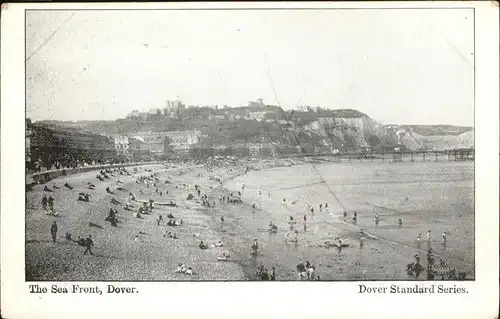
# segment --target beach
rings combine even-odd
[[[432,248],[437,257],[467,273],[467,279],[474,279],[474,229],[473,162],[407,163],[337,163],[311,164],[298,161],[270,160],[224,163],[210,167],[196,163],[172,163],[139,166],[136,172],[127,167],[131,175],[120,175],[118,171],[102,182],[96,179],[99,170],[55,178],[46,184],[37,184],[27,193],[26,224],[26,280],[106,280],[110,281],[229,280],[256,280],[256,270],[259,265],[276,269],[277,280],[297,280],[297,263],[308,261],[314,265],[321,280],[415,280],[406,274],[405,269],[416,253],[423,258],[428,247]],[[119,191],[118,187],[130,190],[137,198],[132,204],[136,210],[144,201],[155,200],[154,210],[139,219],[123,208],[129,192]],[[85,248],[63,238],[67,231],[74,237],[92,235],[94,256],[82,255]],[[57,217],[44,214],[40,202],[44,195],[54,197]],[[160,214],[166,222],[169,213],[183,220],[183,225],[173,227],[155,223]],[[340,250],[322,247],[325,241],[332,241],[339,235],[349,247]],[[155,187],[137,183],[137,177],[153,175],[160,180]],[[111,207],[117,209],[118,227],[112,227],[105,219]],[[174,272],[179,262],[192,267],[195,272],[193,276]],[[240,191],[242,203],[232,204],[220,201],[220,196],[237,196]],[[58,225],[57,243],[52,243],[49,229],[54,220]],[[194,186],[199,184],[202,196],[206,195],[211,207],[203,206]],[[91,194],[89,202],[77,201],[79,191]],[[258,254],[252,257],[250,247],[256,238],[259,244]],[[217,256],[222,252],[230,254],[230,261],[218,261]],[[278,228],[278,233],[268,233],[268,225],[271,220]],[[361,227],[367,234],[361,248],[358,234]],[[291,226],[298,232],[296,243],[288,234]],[[441,235],[444,230],[449,234],[447,244],[442,246]],[[433,236],[429,247],[424,236],[429,229]],[[163,237],[168,230],[177,234],[178,239]],[[203,240],[210,248],[202,251],[198,245]],[[357,223],[353,224],[351,218],[355,210],[358,216]],[[217,240],[222,240],[224,247],[212,247]],[[415,241],[418,233],[422,234],[423,241],[419,244]],[[374,224],[374,213],[380,216],[379,225]],[[93,191],[86,187],[88,181],[96,185]],[[159,205],[173,201],[178,207]],[[66,182],[73,186],[71,190],[63,186]],[[344,211],[349,215],[344,222],[342,215]],[[54,192],[42,191],[45,185]],[[400,227],[396,222],[399,218],[404,222]],[[108,186],[115,194],[106,193]],[[113,197],[121,204],[111,203]],[[295,223],[288,222],[291,215]],[[156,194],[156,187],[163,195]],[[193,199],[186,198],[193,193]]]
[[[259,242],[264,242],[266,252],[259,256],[257,263],[277,265],[277,271],[286,278],[296,279],[295,265],[306,260],[314,264],[322,280],[415,280],[405,272],[406,266],[418,254],[423,261],[429,246],[437,259],[442,258],[446,263],[467,272],[467,279],[474,278],[474,205],[473,162],[430,162],[425,163],[352,163],[303,165],[291,168],[278,168],[262,171],[254,171],[228,182],[226,187],[235,190],[245,184],[244,201],[255,203],[262,209],[247,218],[255,223],[254,229],[264,229],[271,219],[279,226],[280,231],[277,235],[257,232],[251,234],[259,237]],[[290,214],[298,223],[299,241],[297,245],[284,243],[283,234],[288,228],[287,218]],[[352,246],[341,250],[321,247],[326,240],[332,242],[336,235]],[[361,227],[367,235],[362,248],[359,247],[359,231]],[[448,235],[447,244],[443,245],[441,235],[445,230]],[[351,222],[354,210],[358,216],[356,226]],[[427,242],[426,233],[431,230],[431,242]],[[419,232],[422,236],[422,241],[419,245],[416,239]],[[305,232],[303,228],[303,214],[307,218]],[[379,224],[375,225],[375,213],[380,216]],[[345,222],[342,215],[344,211],[349,214]],[[310,205],[314,207],[314,214],[309,209]],[[397,225],[400,217],[403,225]],[[426,280],[425,275],[418,279]],[[318,209],[321,202],[323,210]]]

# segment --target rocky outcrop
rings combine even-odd
[[[401,149],[416,150],[422,149],[433,150],[441,150],[461,148],[469,148],[474,146],[474,132],[472,128],[447,126],[420,126],[416,129],[411,126],[382,125],[364,114],[358,117],[322,117],[306,125],[303,130],[308,134],[316,135],[316,140],[320,141],[319,145],[327,145],[334,149],[338,149],[342,151],[349,150],[357,150],[369,148],[376,150],[389,150],[397,147]],[[424,135],[415,131],[420,131],[426,133]]]

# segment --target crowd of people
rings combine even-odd
[[[276,280],[276,271],[274,265],[268,272],[268,269],[263,266],[265,265],[260,265],[257,269],[256,273],[258,280],[265,281],[269,281],[267,280],[274,281]]]
[[[450,266],[445,263],[441,256],[439,264],[435,265],[435,260],[436,254],[432,252],[431,242],[433,242],[431,229],[426,232],[426,242],[428,243],[427,258],[427,267],[421,266],[419,254],[415,255],[415,261],[408,264],[406,270],[408,275],[415,278],[419,278],[420,274],[425,271],[427,274],[427,280],[433,280],[438,277],[442,279],[454,279],[463,280],[467,277],[467,272],[457,272],[456,268]],[[336,247],[340,254],[344,247],[348,247],[352,246],[344,241],[340,236],[335,236],[332,241],[328,240],[318,246],[327,248]],[[290,226],[290,231],[286,235],[286,239],[289,240],[290,236],[295,235],[291,241],[298,242],[297,236],[298,232],[294,227],[296,222],[291,214],[288,218],[288,222]],[[359,247],[362,248],[367,238],[378,238],[367,234],[363,228],[359,228]],[[297,267],[300,279],[306,278],[309,267],[299,264]],[[358,223],[358,211],[352,211],[351,224],[356,227]],[[441,245],[446,246],[448,238],[448,232],[444,231],[441,235]],[[376,211],[373,216],[375,227],[378,227],[382,219]],[[296,200],[288,200],[284,197],[281,201],[284,206],[296,204]],[[271,221],[269,224],[268,232],[277,232],[277,226]],[[415,248],[421,249],[422,235],[420,232],[417,236],[417,243]],[[306,203],[306,210],[314,217],[314,207]],[[346,211],[341,214],[342,220],[347,223],[350,214]],[[328,203],[318,205],[319,211],[321,212],[328,208]],[[404,221],[400,217],[396,219],[396,224],[401,228]],[[304,215],[304,232],[306,229],[307,215]],[[261,190],[258,195],[262,195]],[[408,201],[408,197],[404,200]]]
[[[102,151],[86,149],[67,148],[59,149],[38,149],[31,150],[30,157],[33,159],[26,163],[26,171],[36,173],[46,170],[55,170],[74,169],[82,167],[107,165],[116,164],[123,164],[137,162],[148,162],[155,161],[155,157],[151,155],[147,154],[136,155],[132,158],[127,158],[121,155],[118,155],[115,150],[102,150]]]
[[[93,190],[99,188],[101,182],[108,182],[105,188],[106,194],[112,196],[111,203],[116,206],[124,205],[124,209],[134,212],[133,216],[139,218],[143,215],[152,215],[160,204],[151,198],[147,200],[141,199],[125,188],[121,187],[113,188],[109,182],[115,181],[117,185],[124,183],[119,179],[125,177],[132,178],[132,183],[141,184],[140,189],[141,197],[159,195],[160,199],[169,193],[165,186],[175,187],[173,191],[178,192],[184,191],[188,200],[194,200],[204,207],[215,207],[216,203],[204,190],[200,184],[189,185],[183,184],[175,185],[171,177],[164,179],[157,173],[146,169],[144,173],[139,173],[138,169],[134,168],[132,173],[124,168],[110,168],[100,170],[95,179],[84,184],[88,189]],[[428,272],[428,279],[434,279],[437,273],[445,277],[465,278],[464,273],[438,271],[434,261],[435,256],[429,247],[427,258],[427,265],[425,269],[420,263],[420,257],[416,254],[414,262],[408,264],[407,271],[408,275],[418,278],[424,270]],[[307,205],[305,214],[298,217],[290,215],[287,219],[290,229],[285,235],[285,239],[298,244],[299,238],[299,231],[295,227],[297,221],[304,224],[304,233],[308,219],[308,213],[314,216],[315,212],[328,212],[329,207],[326,201],[313,206]],[[307,261],[299,263],[296,267],[299,280],[321,280],[315,267]],[[236,204],[241,204],[246,185],[242,185],[239,190],[218,195],[219,205]],[[157,226],[181,227],[185,225],[182,219],[169,212],[165,223],[162,214],[158,213],[154,221]],[[274,266],[269,269],[262,265],[257,268],[257,280],[276,280],[276,272]],[[87,239],[78,238],[74,241],[67,232],[66,239],[85,247],[84,254],[92,254],[93,242],[90,235]],[[342,249],[352,246],[345,242],[345,238],[338,236],[331,241],[324,242],[324,247],[336,247],[340,253]],[[54,208],[54,198],[44,194],[41,204],[44,210],[49,214],[56,215]],[[105,219],[113,227],[117,227],[120,222],[118,209],[111,207]],[[210,244],[205,240],[199,240],[198,245],[200,250],[218,249],[225,246],[220,240]],[[251,258],[257,258],[265,247],[259,246],[257,237],[249,248]],[[162,237],[176,240],[181,239],[182,235],[166,230]],[[176,273],[192,274],[192,268],[180,263]],[[92,195],[81,191],[78,195],[78,201],[89,202]],[[217,261],[230,261],[229,253],[222,251],[217,255]],[[113,197],[120,192],[129,193],[125,204]],[[213,161],[207,166],[211,171],[224,166],[221,161]],[[360,247],[363,247],[367,235],[364,230],[360,228],[359,233]],[[278,226],[270,220],[267,232],[272,233],[278,233]],[[57,238],[57,225],[55,221],[50,230],[54,243]],[[296,201],[284,198],[277,198],[284,205],[296,205]],[[51,190],[46,184],[43,190],[48,193],[52,193],[61,188],[54,184]],[[352,224],[357,226],[358,218],[358,212],[352,211]],[[375,227],[379,225],[381,218],[376,212],[374,216]],[[349,212],[345,211],[341,215],[346,223],[349,218]],[[170,203],[160,203],[166,206],[177,207],[176,203],[170,200]],[[443,244],[447,242],[447,232],[442,232]],[[431,230],[426,233],[428,242],[431,242]],[[66,182],[63,187],[72,190],[73,186]],[[249,166],[236,165],[241,170],[245,170]],[[397,225],[402,226],[402,218],[397,218]],[[219,216],[222,227],[224,224],[224,216]],[[420,243],[422,235],[418,234],[416,242]],[[445,264],[440,260],[439,267],[444,268]],[[271,194],[268,190],[267,197],[271,200]],[[228,171],[233,168],[224,167]],[[199,178],[203,178],[201,174],[197,174]],[[136,242],[140,236],[135,236]],[[263,195],[262,189],[258,194]],[[257,206],[253,204],[253,211]],[[184,174],[181,170],[178,174]],[[196,242],[192,245],[196,248]]]
[[[466,277],[466,272],[458,272],[458,276],[457,273],[456,268],[452,268],[444,262],[444,261],[440,256],[440,261],[438,265],[435,265],[435,255],[432,250],[431,243],[433,242],[431,229],[426,232],[426,241],[428,249],[426,255],[427,263],[427,267],[423,267],[420,262],[420,256],[417,254],[414,256],[415,260],[407,265],[406,271],[408,275],[417,279],[419,278],[422,272],[427,271],[427,280],[433,280],[438,276],[442,279],[453,279],[464,280]],[[366,234],[363,229],[360,229],[359,235],[360,247],[363,247],[364,239],[366,238]],[[416,239],[416,248],[421,250],[421,245],[423,241],[421,233],[418,233]],[[444,231],[441,236],[442,240],[441,243],[444,248],[447,243],[448,232]],[[375,228],[379,225],[381,219],[377,212],[374,215]],[[357,212],[353,212],[352,223],[356,225],[357,219]],[[403,223],[402,218],[397,218],[397,224],[400,228]],[[345,210],[342,215],[345,222],[348,218],[348,214]],[[405,200],[408,201],[408,196]]]
[[[320,276],[316,275],[316,271],[315,266],[309,263],[309,261],[304,262],[306,263],[300,262],[296,267],[298,275],[298,279],[301,280],[320,280]]]

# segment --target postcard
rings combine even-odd
[[[498,137],[498,2],[284,2],[192,3],[5,4],[2,8],[2,242],[2,316],[6,318],[131,317],[333,317],[337,318],[382,317],[494,318],[498,309]]]

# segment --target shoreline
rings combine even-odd
[[[33,190],[26,192],[27,207],[25,212],[26,274],[28,280],[119,280],[135,278],[145,280],[244,280],[248,278],[239,264],[231,262],[218,262],[215,255],[223,249],[211,249],[202,252],[197,246],[199,240],[191,236],[197,232],[207,242],[214,241],[222,235],[215,225],[202,221],[210,218],[210,210],[192,201],[185,200],[189,189],[173,187],[179,185],[192,186],[198,182],[208,194],[217,191],[220,186],[213,181],[207,179],[207,175],[225,174],[226,168],[218,168],[208,173],[202,165],[194,165],[189,167],[184,164],[176,164],[175,168],[163,169],[164,164],[150,164],[138,167],[138,172],[128,176],[117,175],[103,182],[96,181],[96,190],[88,190],[84,184],[89,180],[93,181],[100,169],[57,177],[46,183],[34,185]],[[142,219],[133,218],[132,213],[109,203],[113,197],[120,202],[126,202],[127,194],[116,191],[114,195],[107,194],[103,188],[110,186],[113,190],[120,185],[113,183],[120,179],[125,183],[120,186],[131,190],[138,197],[134,207],[151,197],[159,196],[152,193],[153,189],[134,182],[138,175],[151,174],[151,170],[158,173],[161,179],[171,179],[172,183],[159,186],[165,191],[169,191],[166,201],[172,200],[180,206],[176,208],[158,205],[150,214],[143,215]],[[97,258],[80,257],[78,252],[82,248],[63,240],[58,234],[58,241],[64,242],[52,244],[47,230],[53,220],[59,224],[59,234],[69,231],[76,238],[78,234],[85,238],[85,233],[91,233],[96,244]],[[164,225],[156,226],[154,219],[159,213],[164,216],[169,212],[186,220],[185,226],[173,228]],[[171,273],[179,262],[193,263],[194,268],[199,268],[199,277],[193,278]],[[43,214],[39,201],[43,195],[54,196],[58,217]],[[117,228],[109,227],[103,221],[109,209],[117,207],[119,211],[118,216],[120,221]],[[152,269],[150,274],[138,273],[133,269],[124,269],[120,258],[125,258],[123,263]],[[78,192],[91,192],[91,201],[87,203],[76,201]],[[181,239],[173,241],[162,237],[164,231],[176,231]],[[245,173],[234,169],[232,174],[227,178],[235,178]],[[68,181],[75,189],[69,190],[61,185]],[[43,191],[43,186],[48,186],[55,192],[49,193]],[[139,236],[139,242],[133,241],[136,233],[145,233]],[[101,272],[92,269],[93,265],[107,271]],[[99,226],[101,230],[88,226],[91,223]],[[139,188],[144,188],[145,194],[139,195]],[[146,254],[140,246],[151,252]],[[53,189],[57,183],[61,189]],[[203,177],[197,178],[199,172]],[[86,265],[89,269],[81,269]],[[157,197],[155,201],[162,202]]]
[[[371,237],[365,250],[354,247],[346,248],[342,254],[335,254],[335,250],[318,247],[327,238],[338,235],[355,244],[358,229],[365,223],[361,214],[359,227],[342,222],[333,202],[328,212],[317,212],[316,216],[308,214],[307,230],[300,231],[300,245],[291,245],[284,240],[283,235],[289,225],[284,221],[291,212],[298,219],[303,213],[301,207],[303,199],[297,198],[299,203],[294,206],[281,204],[281,194],[287,194],[288,200],[296,194],[302,194],[308,198],[309,192],[322,183],[312,183],[307,187],[313,189],[277,188],[270,197],[257,195],[259,188],[254,186],[271,182],[269,189],[280,181],[274,181],[272,176],[291,170],[300,174],[291,178],[301,180],[301,170],[309,177],[309,163],[296,162],[291,165],[265,165],[245,172],[242,166],[220,166],[208,172],[205,166],[187,166],[183,164],[167,169],[152,169],[162,178],[172,179],[172,184],[162,185],[163,189],[169,189],[168,198],[179,204],[178,209],[158,205],[152,213],[139,220],[132,218],[132,212],[120,211],[119,217],[122,221],[117,228],[111,228],[105,231],[97,231],[86,228],[84,220],[95,214],[64,197],[59,199],[73,208],[62,212],[63,216],[57,218],[38,215],[38,209],[26,211],[26,257],[27,268],[38,267],[42,253],[51,251],[62,257],[57,250],[63,251],[71,258],[61,267],[77,268],[68,273],[58,274],[43,273],[34,277],[35,280],[56,278],[74,280],[74,271],[81,271],[81,267],[73,265],[80,260],[72,248],[51,247],[42,238],[46,236],[47,222],[53,220],[62,221],[62,229],[68,228],[85,229],[97,237],[96,241],[103,244],[101,256],[110,256],[97,263],[105,270],[105,280],[120,280],[134,278],[145,280],[210,280],[237,281],[256,280],[255,270],[261,263],[267,267],[275,266],[277,270],[277,280],[297,280],[294,265],[306,258],[315,264],[323,280],[388,280],[385,274],[401,271],[415,247],[367,230]],[[155,216],[172,212],[186,221],[184,226],[174,228],[154,225]],[[199,184],[211,201],[216,201],[215,207],[206,207],[197,203],[199,196],[190,201],[185,198],[195,184]],[[219,204],[219,196],[233,192],[241,185],[244,180],[246,187],[242,195],[243,204]],[[98,220],[103,220],[110,205],[106,204],[111,196],[96,191],[96,203],[87,206],[100,208]],[[178,262],[185,262],[192,265],[200,274],[196,277],[172,274]],[[57,178],[51,182],[68,180],[83,181],[94,177],[95,171]],[[200,240],[210,243],[219,239],[225,243],[223,248],[212,248],[204,251],[196,247]],[[258,238],[261,249],[256,257],[249,256],[251,244],[254,238]],[[268,234],[267,227],[268,220],[274,220],[280,228],[279,234]],[[162,238],[162,233],[170,230],[176,231],[181,238],[175,241]],[[150,273],[135,273],[122,265],[142,265],[138,268],[150,269]],[[231,262],[220,262],[215,258],[221,251],[227,251],[231,256]],[[144,195],[137,196],[144,201],[151,195],[156,202],[161,202],[150,187]],[[133,178],[125,184],[127,188],[135,188],[135,194],[141,186]],[[100,280],[99,273],[91,273],[79,278]],[[133,243],[133,233],[144,232],[139,243]],[[209,174],[222,177],[222,183],[209,179]],[[124,262],[111,260],[117,254],[123,254]],[[112,237],[104,236],[104,232],[111,232],[119,242],[118,247]],[[135,175],[148,174],[146,165]],[[25,194],[31,196],[45,192],[36,191]],[[371,269],[374,262],[384,268]],[[226,218],[223,226],[220,221],[220,215]],[[43,262],[42,269],[52,269]],[[33,251],[35,247],[42,248],[42,252]],[[252,202],[256,204],[258,209],[252,210]],[[112,185],[115,179],[104,184]],[[191,237],[195,233],[199,233],[199,237]],[[387,203],[381,206],[390,209]],[[259,180],[258,175],[267,177]],[[182,186],[179,190],[173,186]],[[393,266],[386,263],[392,261]],[[350,264],[355,266],[346,268]]]
[[[325,223],[334,228],[323,233],[331,233],[333,231],[342,236],[347,236],[348,240],[353,241],[357,243],[358,238],[357,234],[360,228],[363,228],[367,237],[369,237],[369,242],[373,249],[383,255],[382,251],[384,251],[387,256],[381,256],[382,259],[377,263],[385,264],[391,268],[395,267],[387,262],[391,261],[397,265],[399,265],[399,272],[403,273],[408,261],[411,261],[413,255],[416,253],[422,257],[422,253],[426,252],[428,247],[432,246],[433,250],[433,254],[436,260],[441,257],[446,261],[448,265],[458,267],[458,269],[465,269],[468,274],[468,278],[472,277],[475,278],[475,268],[474,261],[468,261],[469,258],[474,258],[473,249],[472,245],[472,257],[465,257],[460,254],[460,245],[470,245],[470,241],[464,241],[450,242],[444,247],[439,243],[439,239],[433,240],[431,245],[425,241],[422,243],[422,247],[411,240],[403,238],[399,238],[398,232],[408,233],[415,226],[414,234],[415,237],[418,231],[421,231],[422,227],[429,227],[438,230],[437,234],[440,234],[439,229],[443,229],[443,226],[438,226],[444,222],[442,220],[436,225],[421,226],[417,225],[414,226],[406,225],[402,227],[397,227],[397,225],[391,226],[391,224],[387,224],[392,216],[392,220],[397,220],[397,216],[399,215],[403,217],[413,219],[419,215],[412,216],[412,207],[408,207],[404,209],[396,209],[389,207],[394,204],[389,203],[382,205],[378,205],[377,211],[391,211],[385,213],[381,212],[383,219],[379,227],[374,227],[371,220],[373,220],[373,207],[377,206],[363,200],[363,205],[357,205],[348,198],[345,197],[346,195],[342,193],[343,186],[342,184],[337,186],[333,186],[335,192],[340,192],[341,199],[347,207],[349,215],[354,211],[358,211],[359,220],[357,225],[344,222],[340,217],[341,209],[331,208],[331,214],[329,211],[328,216],[324,215]],[[260,197],[257,193],[258,188],[266,189],[266,186],[262,186],[261,184],[267,181],[263,179],[268,177],[264,175],[273,175],[267,180],[273,181],[273,177],[277,174],[287,174],[282,172],[278,172],[274,175],[268,172],[265,174],[257,174],[250,178],[237,180],[229,189],[235,190],[236,184],[246,183],[247,187],[244,195],[248,195],[250,199],[256,200]],[[286,205],[271,205],[271,209],[276,213],[280,210],[284,211],[281,215],[283,219],[287,216],[287,211],[300,216],[305,212],[305,208],[298,208],[302,199],[295,196],[299,203],[294,206]],[[460,194],[465,191],[468,192],[471,186],[468,180],[461,181],[460,177],[460,183],[464,189],[457,192],[453,188],[460,185],[454,185],[454,183],[447,183],[450,190],[455,196],[461,196]],[[448,167],[455,167],[456,165],[469,167],[470,163],[449,163],[443,166],[439,164],[430,163],[430,166],[438,169],[444,173],[447,174]],[[456,236],[464,235],[463,231],[467,234],[474,231],[473,227],[471,228],[470,224],[466,223],[458,230],[451,232]],[[446,203],[440,204],[439,202],[432,206],[432,200],[429,207],[439,207],[445,211],[446,211]],[[309,186],[324,187],[316,183],[309,184],[308,181],[302,181]],[[472,205],[472,215],[464,215],[468,219],[474,219],[474,211]],[[408,280],[408,278],[404,275],[397,276],[397,280]],[[434,182],[428,186],[430,188],[441,187]],[[421,189],[417,187],[415,190],[417,195],[422,196]],[[358,186],[355,184],[350,185],[346,188],[350,189],[354,187],[364,187],[364,185]],[[352,165],[347,166],[342,166],[338,168],[344,171]],[[332,280],[348,280],[354,277],[348,277],[343,279],[339,278],[336,278]],[[368,277],[367,280],[370,280],[376,278],[383,281],[383,278],[378,277]],[[388,169],[391,173],[395,166],[389,165],[388,164]],[[286,190],[302,188],[300,187],[285,187]],[[414,167],[413,170],[417,171],[425,167]],[[454,181],[456,178],[449,177],[446,174],[446,181],[450,178]],[[294,194],[300,195],[304,190],[300,190]],[[455,227],[451,223],[446,230]],[[251,194],[247,194],[247,189],[254,192]],[[411,224],[416,222],[410,220],[404,222],[407,222]],[[428,180],[428,178],[422,175],[421,179]],[[287,190],[286,194],[293,197],[293,192],[289,194]],[[327,165],[325,169],[336,167]],[[307,234],[304,233],[305,240],[308,241]],[[395,189],[401,188],[401,186],[396,184]],[[367,257],[365,252],[365,256],[361,259],[371,258],[373,257]],[[410,186],[418,185],[420,183],[416,182]],[[328,251],[324,251],[325,254],[332,255]],[[376,172],[377,176],[382,173],[384,172]],[[400,252],[399,255],[394,253],[396,251]],[[299,174],[301,173],[294,170],[295,173]],[[259,184],[251,184],[254,181]],[[308,194],[313,190],[307,190]],[[357,254],[354,250],[351,254]],[[421,218],[426,218],[424,214]],[[308,242],[310,245],[315,243]],[[374,259],[379,257],[373,256]],[[425,234],[425,230],[421,232]],[[256,185],[261,185],[257,188]],[[360,278],[357,276],[353,278]],[[300,179],[299,175],[296,176]],[[346,181],[343,178],[342,181]],[[385,259],[385,262],[381,261]],[[366,251],[366,246],[364,250]]]

